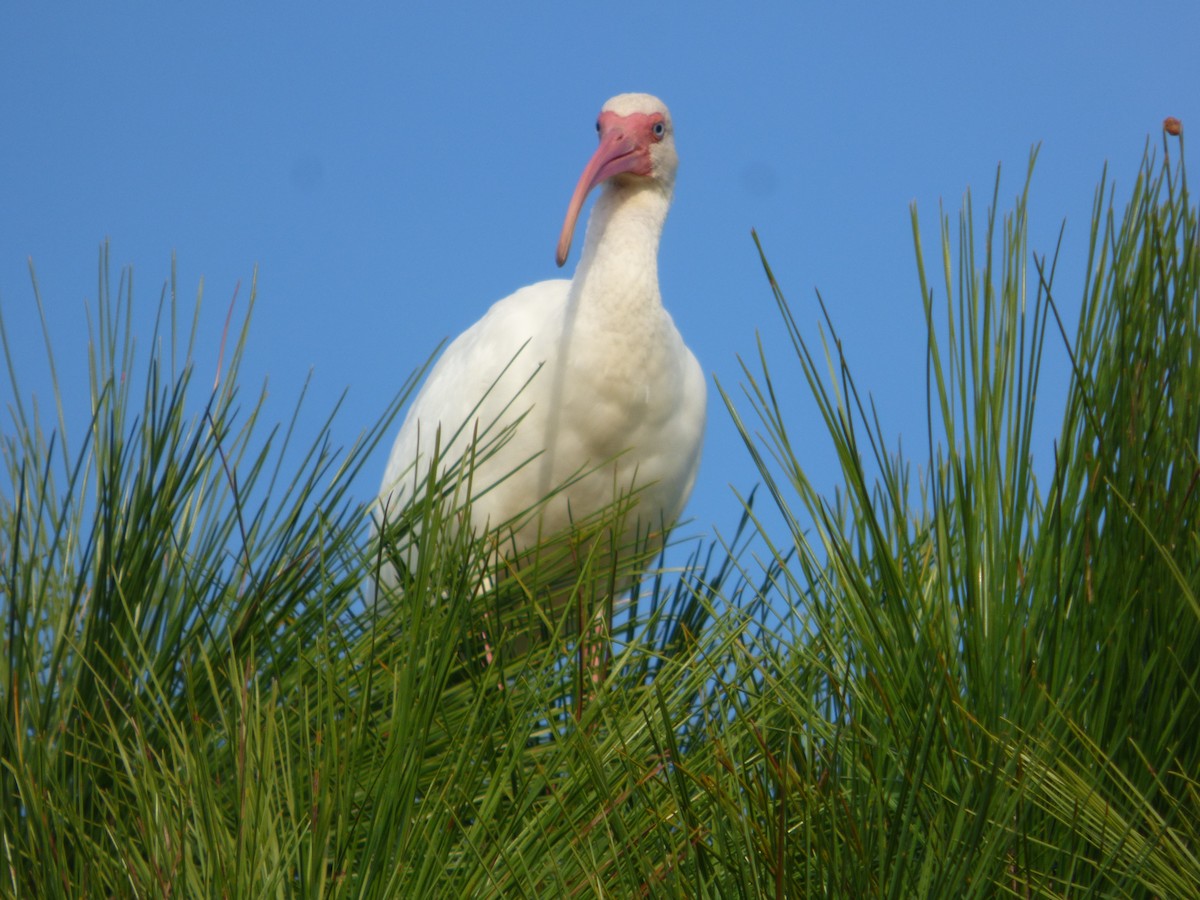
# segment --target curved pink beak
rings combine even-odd
[[[645,175],[650,174],[650,162],[648,150],[627,134],[627,130],[616,123],[607,123],[603,120],[613,114],[607,113],[601,119],[602,132],[599,146],[582,173],[571,199],[558,243],[556,259],[559,267],[563,266],[568,256],[579,214],[590,190],[602,182],[618,174],[629,172]]]

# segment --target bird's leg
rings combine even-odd
[[[600,685],[606,680],[608,659],[607,648],[606,608],[602,604],[591,617],[590,623],[580,622],[577,654],[578,664],[577,681],[578,689],[575,712],[577,721],[581,720],[585,706],[590,694],[598,693]]]
[[[485,668],[490,669],[496,658],[489,637],[487,624],[491,617],[491,611],[483,613],[483,627],[479,633],[479,637],[483,642]],[[494,582],[491,573],[484,572],[477,596],[487,596],[491,591]],[[497,685],[502,692],[505,688],[502,672]]]
[[[606,680],[608,656],[607,651],[607,635],[605,610],[602,606],[595,614],[591,632],[591,641],[588,647],[590,658],[587,663],[591,676],[592,687],[596,688]]]
[[[494,661],[494,657],[488,637],[488,633],[486,627],[479,632],[479,638],[483,641],[484,649],[484,656],[485,666],[490,667]],[[486,613],[484,616],[485,622],[488,617]]]
[[[493,650],[489,637],[486,622],[490,617],[490,613],[485,613],[483,617],[485,622],[484,628],[479,632],[479,636],[483,643],[485,669],[490,669],[496,661],[496,655]],[[497,688],[501,691],[505,691],[505,685],[502,671],[497,680]]]

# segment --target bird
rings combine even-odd
[[[466,525],[477,535],[502,530],[494,545],[517,557],[626,498],[632,507],[621,521],[616,547],[639,539],[656,547],[683,510],[697,478],[706,419],[706,384],[702,369],[661,301],[657,250],[673,194],[678,163],[672,119],[665,103],[650,94],[626,93],[608,99],[595,122],[600,143],[584,168],[571,196],[555,253],[559,268],[567,261],[580,214],[591,191],[601,188],[588,221],[581,255],[571,279],[546,280],[522,288],[499,301],[446,347],[415,397],[394,440],[375,507],[377,528],[424,491],[434,455],[443,472],[471,463]]]

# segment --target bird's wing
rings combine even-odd
[[[525,287],[494,304],[487,313],[446,348],[411,405],[394,443],[381,487],[380,501],[393,505],[411,498],[414,479],[423,479],[440,430],[440,457],[447,465],[458,460],[476,438],[484,446],[528,409],[537,389],[526,385],[556,347],[570,282],[565,280],[549,280]]]

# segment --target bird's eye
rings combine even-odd
[[[665,124],[660,120],[653,125],[652,131],[655,138],[660,139],[665,135]]]
[[[601,132],[601,124],[599,119],[597,119],[595,126],[596,130],[598,134]]]

